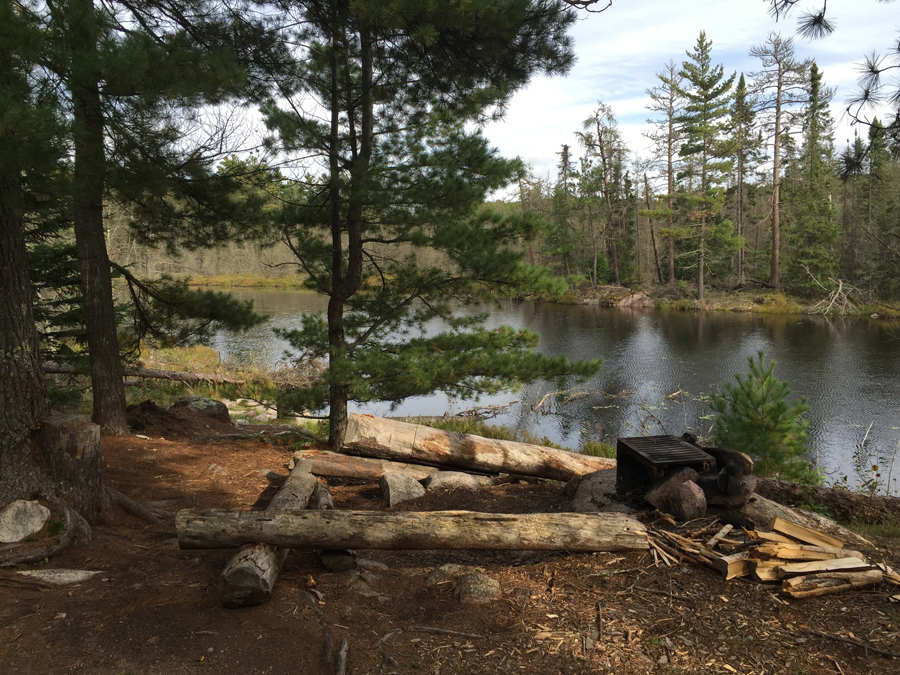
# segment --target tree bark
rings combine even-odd
[[[448,466],[488,473],[509,473],[566,481],[576,476],[614,467],[614,460],[522,443],[489,439],[390,420],[353,414],[349,420],[343,451],[349,454],[440,466]]]
[[[276,547],[268,544],[257,543],[245,545],[226,565],[218,581],[217,589],[220,600],[225,607],[234,608],[257,606],[266,602],[270,599],[289,549]],[[317,480],[309,471],[310,466],[308,462],[301,462],[293,470],[285,483],[269,504],[266,511],[288,510],[295,511],[306,508],[310,497],[318,484]]]
[[[31,431],[49,411],[49,400],[40,360],[38,338],[32,314],[32,299],[24,233],[24,199],[17,170],[4,163],[0,170],[0,509],[18,498],[28,499],[44,482],[27,443]]]
[[[96,71],[98,30],[93,5],[89,0],[78,0],[71,4],[73,72],[71,84],[74,128],[74,146],[73,205],[76,246],[80,267],[86,331],[91,368],[94,422],[100,425],[102,433],[110,435],[123,435],[128,433],[125,409],[126,401],[119,350],[108,255],[106,245],[102,212],[105,182],[104,120],[98,78]]]
[[[311,549],[347,549],[420,550],[455,549],[602,551],[647,550],[649,546],[646,530],[635,518],[621,514],[493,514],[457,511],[386,514],[366,511],[340,511],[252,512],[229,510],[182,510],[176,517],[179,545],[184,549],[230,548],[255,540],[280,547]]]
[[[76,512],[90,518],[97,516],[102,499],[100,476],[103,462],[96,427],[86,419],[67,418],[69,423],[59,424],[59,416],[44,420],[40,438],[33,438],[32,434],[49,412],[49,399],[40,359],[38,338],[32,312],[32,292],[28,270],[24,232],[23,197],[17,172],[0,170],[0,311],[0,509],[16,499],[49,498],[60,497]]]

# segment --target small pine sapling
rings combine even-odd
[[[725,384],[726,393],[710,395],[710,406],[716,415],[713,427],[713,437],[717,445],[743,452],[753,457],[759,474],[802,482],[817,482],[815,472],[805,457],[808,448],[807,421],[801,417],[809,410],[805,397],[789,404],[790,390],[786,382],[776,379],[773,375],[775,360],[766,365],[763,353],[759,352],[756,357],[748,358],[750,373],[746,376],[735,374],[736,384]]]

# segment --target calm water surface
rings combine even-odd
[[[536,414],[532,409],[555,387],[539,382],[515,393],[481,398],[481,402],[449,400],[442,394],[408,400],[393,410],[386,404],[371,404],[362,409],[375,415],[436,415],[482,406],[519,402],[495,419],[502,424],[530,431],[575,449],[588,438],[611,440],[618,436],[709,430],[710,422],[704,396],[733,380],[734,374],[748,372],[747,359],[759,351],[777,362],[775,376],[789,383],[794,395],[807,397],[811,452],[833,481],[847,476],[852,485],[857,482],[852,456],[872,424],[865,443],[873,459],[894,456],[900,444],[900,327],[877,321],[736,313],[671,313],[607,309],[591,306],[570,306],[511,301],[491,313],[490,326],[503,324],[533,330],[541,336],[540,353],[566,355],[571,359],[605,358],[600,375],[578,386],[576,399],[563,405],[558,399],[546,400]],[[300,314],[325,309],[324,298],[304,292],[237,290],[234,296],[254,301],[256,309],[271,316],[266,325],[244,334],[220,333],[213,344],[224,357],[272,365],[282,359],[288,346],[273,335],[271,327],[297,327]],[[900,478],[893,478],[895,494]],[[900,459],[894,473],[900,475]]]

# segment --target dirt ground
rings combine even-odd
[[[232,551],[180,551],[173,516],[179,508],[258,508],[266,505],[287,472],[292,447],[255,441],[194,442],[192,433],[230,430],[227,425],[184,412],[180,425],[170,425],[163,436],[151,419],[137,435],[103,439],[106,483],[137,500],[161,503],[173,514],[160,525],[149,525],[113,507],[95,528],[93,541],[48,561],[43,567],[102,571],[79,585],[55,586],[29,582],[9,569],[0,571],[0,674],[35,674],[334,673],[325,652],[336,650],[343,637],[349,641],[348,674],[596,673],[893,674],[900,672],[900,660],[839,641],[839,637],[888,652],[900,654],[900,607],[888,600],[897,589],[883,586],[857,593],[795,600],[782,597],[775,587],[744,580],[725,581],[710,569],[691,566],[656,566],[647,552],[579,554],[535,552],[448,551],[360,551],[361,572],[327,573],[311,552],[291,552],[271,601],[263,606],[238,610],[222,608],[216,596],[216,581]],[[433,493],[393,508],[407,511],[459,509],[514,513],[556,511],[565,507],[560,483],[545,483],[490,486],[477,493]],[[449,583],[426,587],[427,573],[446,562],[470,566],[498,580],[503,597],[485,605],[460,604]],[[336,508],[383,510],[389,508],[376,485],[329,480]],[[878,541],[869,558],[899,564],[898,551]]]

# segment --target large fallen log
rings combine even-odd
[[[307,450],[298,450],[293,455],[292,462],[305,460],[310,463],[310,472],[317,476],[334,477],[349,477],[363,479],[369,479],[375,482],[379,481],[384,473],[401,473],[420,481],[437,472],[437,468],[408,463],[395,462],[387,460],[350,456],[329,451]]]
[[[346,454],[438,466],[448,466],[489,473],[509,473],[567,481],[573,477],[615,467],[615,460],[584,455],[578,453],[511,441],[505,441],[446,431],[380,418],[350,414],[343,450]]]
[[[228,562],[219,578],[217,589],[220,600],[225,607],[234,608],[257,606],[269,600],[289,550],[264,543],[247,544]],[[309,471],[309,462],[301,462],[296,465],[286,481],[267,507],[267,511],[295,510],[304,509],[319,485],[318,481]]]
[[[586,514],[567,513],[545,514],[495,514],[461,511],[388,513],[364,511],[289,511],[183,510],[175,517],[179,543],[182,549],[206,549],[235,547],[250,542],[261,542],[280,547],[311,549],[377,549],[410,550],[464,549],[600,551],[644,550],[649,548],[647,534],[643,525],[633,517],[616,513]]]

